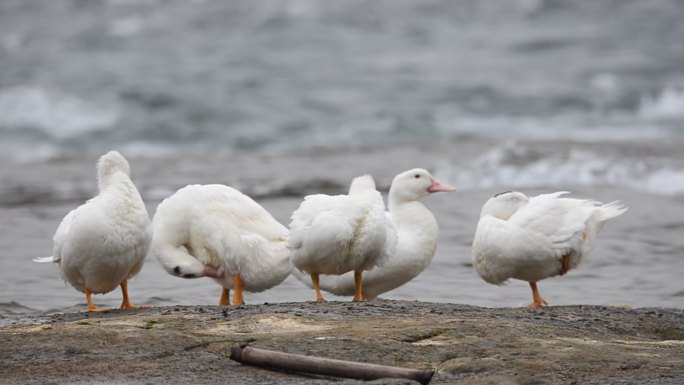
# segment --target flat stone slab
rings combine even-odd
[[[189,384],[224,384],[233,383],[278,384],[364,383],[356,380],[320,377],[275,371],[243,365],[229,360],[230,347],[240,344],[283,352],[436,371],[431,384],[684,384],[684,309],[643,308],[635,309],[593,306],[564,306],[539,309],[517,308],[484,308],[454,304],[377,300],[372,302],[282,303],[238,307],[194,306],[161,307],[125,312],[60,314],[17,320],[6,320],[0,330],[0,384],[60,383]],[[374,384],[395,384],[412,382],[396,379],[370,381]]]

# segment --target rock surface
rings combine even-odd
[[[4,320],[0,332],[0,384],[55,383],[198,384],[254,383],[267,384],[362,383],[356,380],[319,377],[273,371],[239,364],[229,359],[230,347],[240,344],[291,353],[413,368],[436,370],[431,384],[684,384],[684,310],[655,308],[626,309],[615,307],[581,306],[551,307],[537,310],[524,308],[484,308],[452,304],[378,300],[366,303],[336,302],[321,303],[283,303],[220,308],[215,306],[163,307],[126,312],[58,314],[21,320]],[[369,382],[374,384],[407,383],[411,381],[382,379]]]

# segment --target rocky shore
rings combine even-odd
[[[231,347],[241,344],[283,352],[436,371],[431,384],[684,384],[684,309],[577,306],[550,307],[542,309],[512,308],[484,308],[454,304],[377,300],[370,302],[286,303],[255,305],[240,307],[192,306],[159,307],[129,312],[73,313],[23,319],[4,319],[0,328],[0,384],[80,384],[107,383],[130,384],[315,384],[336,383],[355,384],[361,381],[281,372],[239,364],[229,359]],[[370,383],[412,383],[407,380],[380,379]]]

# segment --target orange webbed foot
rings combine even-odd
[[[87,288],[85,288],[84,291],[87,301],[87,306],[88,312],[108,312],[112,310],[113,309],[105,308],[97,308],[94,304],[91,297],[91,291]]]
[[[548,302],[547,302],[543,299],[540,296],[540,301],[535,301],[527,306],[530,308],[539,308],[543,307],[548,306]]]
[[[548,304],[539,294],[536,282],[529,282],[529,284],[532,290],[533,298],[533,303],[532,303],[527,307],[534,308],[539,308],[544,306],[548,306]]]
[[[94,306],[92,307],[88,306],[88,312],[97,313],[104,313],[112,311],[112,309],[110,308],[97,308]]]
[[[120,308],[122,310],[130,310],[150,308],[153,306],[149,305],[137,305],[139,306],[133,305],[130,301],[130,300],[127,289],[127,280],[125,280],[121,282],[120,286],[122,293],[123,300],[121,305]]]

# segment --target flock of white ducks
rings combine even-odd
[[[139,272],[150,249],[167,272],[181,278],[210,277],[223,287],[219,305],[244,305],[243,291],[259,292],[278,285],[292,273],[316,291],[316,301],[324,301],[321,289],[337,295],[353,296],[354,301],[365,301],[403,285],[421,273],[429,264],[437,248],[439,231],[436,219],[419,200],[432,193],[454,191],[453,187],[440,183],[425,169],[411,169],[393,178],[388,197],[388,211],[371,175],[366,175],[353,179],[348,194],[332,196],[321,194],[307,196],[294,213],[288,229],[251,198],[233,188],[222,185],[190,185],[182,188],[159,204],[151,223],[141,197],[131,180],[129,163],[117,151],[111,151],[100,158],[97,168],[99,194],[66,215],[55,233],[53,256],[34,260],[38,262],[53,262],[59,265],[63,279],[86,296],[89,311],[102,311],[93,304],[91,295],[107,293],[120,286],[123,296],[122,309],[135,309],[128,296],[127,281]],[[548,304],[539,295],[536,284],[540,280],[569,272],[590,252],[604,223],[627,210],[618,202],[603,204],[589,200],[562,198],[559,192],[529,198],[520,192],[505,192],[492,197],[483,206],[472,248],[475,269],[486,282],[500,284],[511,278],[528,281],[533,291],[533,308]],[[229,297],[231,287],[234,291],[232,302]]]

